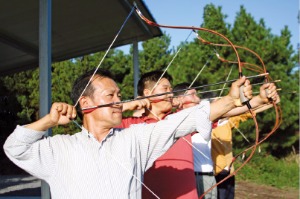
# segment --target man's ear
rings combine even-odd
[[[86,108],[91,106],[90,103],[90,98],[86,96],[81,96],[81,97],[79,101],[80,107],[82,108]]]
[[[151,90],[147,89],[143,89],[145,90],[143,92],[144,96],[148,96],[151,95]]]

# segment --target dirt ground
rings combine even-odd
[[[279,189],[271,186],[261,185],[249,182],[237,182],[236,185],[235,198],[238,199],[254,199],[252,198],[259,199],[299,199],[299,190],[295,189],[288,189],[290,190],[284,189]]]

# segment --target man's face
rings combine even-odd
[[[107,104],[115,102],[120,102],[121,100],[120,90],[117,85],[113,80],[109,78],[95,77],[95,78],[92,82],[92,84],[95,89],[93,95],[93,97],[88,97],[86,104],[88,106],[95,106]],[[92,118],[94,118],[95,122],[99,122],[106,127],[111,128],[115,126],[120,124],[122,119],[122,104],[117,105],[105,107],[104,107],[96,109],[88,114],[92,114]]]
[[[165,112],[166,111],[170,111],[172,108],[172,98],[173,94],[166,94],[168,95],[164,95],[150,98],[150,100],[152,104],[152,106],[158,107],[161,111]],[[159,82],[157,86],[153,89],[152,93],[148,92],[149,93],[145,94],[147,96],[152,95],[169,92],[172,92],[172,88],[170,83],[168,79],[164,78],[162,78]],[[155,82],[153,85],[154,86]]]
[[[195,89],[190,89],[192,90],[187,90],[185,94],[182,96],[178,98],[181,100],[182,106],[183,109],[191,107],[196,105],[200,103],[200,99],[197,95],[197,93]]]

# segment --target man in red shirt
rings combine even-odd
[[[183,199],[191,199],[198,198],[197,194],[194,171],[193,164],[193,156],[191,144],[191,135],[188,135],[176,141],[176,143],[159,158],[155,161],[153,165],[144,175],[144,184],[142,193],[142,197],[146,199],[155,198],[154,194],[150,193],[152,192],[162,199],[170,199],[174,198]],[[145,113],[140,117],[134,117],[124,118],[121,125],[118,127],[127,128],[132,124],[143,123],[153,123],[163,119],[172,112],[172,94],[162,95],[164,96],[153,97],[148,100],[140,100],[141,106],[146,106]],[[171,87],[172,78],[169,74],[165,73],[161,79],[163,72],[161,71],[153,71],[143,75],[139,81],[138,86],[138,95],[145,96],[153,95],[172,91],[172,85]],[[148,190],[145,186],[149,188]]]

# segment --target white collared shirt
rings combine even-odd
[[[165,120],[150,124],[138,124],[126,129],[112,129],[103,141],[99,142],[83,128],[82,131],[73,135],[58,135],[51,137],[44,137],[45,132],[40,132],[20,126],[9,136],[4,146],[4,149],[8,157],[17,165],[31,174],[46,181],[50,186],[52,199],[97,199],[101,198],[105,199],[114,198],[118,199],[127,198],[125,199],[141,198],[141,189],[144,172],[151,167],[154,161],[172,146],[176,139],[196,130],[205,134],[210,134],[211,128],[211,123],[209,119],[210,109],[209,103],[202,103],[199,105],[168,116]]]

